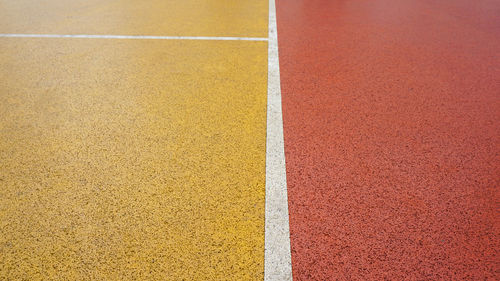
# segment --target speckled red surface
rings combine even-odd
[[[293,274],[296,280],[500,280],[500,49],[500,0],[398,0],[348,0],[277,0],[278,28],[291,234]]]

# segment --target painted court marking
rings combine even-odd
[[[80,38],[103,39],[147,39],[170,40],[208,40],[231,41],[268,41],[268,38],[241,37],[215,37],[193,36],[156,36],[134,35],[81,35],[77,34],[73,35],[57,34],[0,34],[0,37],[30,38]]]
[[[267,126],[266,151],[266,185],[265,230],[265,262],[264,281],[285,280],[292,280],[292,274],[289,225],[288,204],[285,162],[283,128],[279,64],[275,0],[269,0],[269,30],[268,53],[268,85]]]

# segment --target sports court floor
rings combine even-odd
[[[0,280],[500,280],[500,1],[494,0],[168,0],[0,0]]]

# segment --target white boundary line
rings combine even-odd
[[[268,41],[268,38],[239,37],[214,37],[192,36],[154,36],[132,35],[88,35],[80,34],[82,35],[74,34],[76,35],[53,34],[0,34],[0,37],[30,38],[82,38],[105,39],[148,39],[171,40],[202,40],[237,41]]]
[[[284,145],[282,108],[278,48],[275,0],[269,0],[269,29],[268,52],[268,74],[267,119],[266,158],[266,191],[265,224],[265,258],[264,281],[292,280],[292,274],[290,240],[287,190]]]

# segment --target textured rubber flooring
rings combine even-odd
[[[499,280],[500,224],[499,220],[500,150],[500,1],[381,0],[377,1],[278,0],[277,5],[281,79],[283,101],[285,145],[289,199],[293,274],[295,280]]]
[[[0,257],[0,280],[263,280],[264,256],[264,226],[267,42],[219,41],[0,38]]]
[[[110,0],[106,1],[96,0],[43,0],[39,1],[29,0],[0,0],[0,33],[81,34],[147,35],[170,36],[230,36],[253,37],[267,37],[268,16],[267,11],[268,2],[264,0],[246,1],[216,0],[189,0],[175,1],[153,0],[144,1],[140,0]]]

